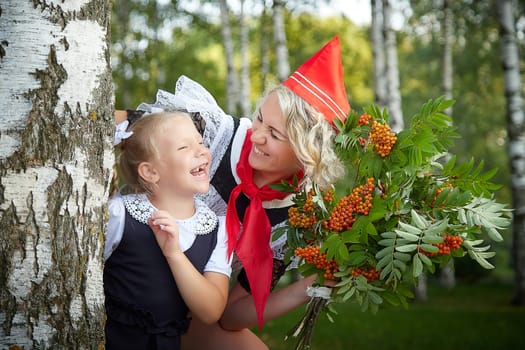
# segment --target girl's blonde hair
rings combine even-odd
[[[335,153],[334,144],[335,131],[331,124],[325,119],[323,115],[308,103],[282,84],[269,89],[265,94],[265,97],[274,92],[277,94],[280,106],[284,116],[289,139],[293,149],[298,159],[303,166],[305,173],[308,177],[322,188],[329,186],[344,176],[344,166],[342,162]],[[265,99],[264,97],[260,103]]]
[[[156,184],[147,181],[140,176],[138,172],[139,165],[143,162],[149,162],[160,159],[160,155],[156,140],[165,126],[167,121],[174,117],[186,117],[191,119],[190,114],[183,112],[177,111],[175,112],[163,112],[146,115],[134,122],[128,130],[134,132],[129,138],[125,139],[121,143],[121,149],[118,162],[121,174],[126,187],[125,189],[127,193],[146,193],[151,194],[155,191]]]

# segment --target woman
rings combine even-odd
[[[267,349],[266,345],[248,329],[284,314],[308,302],[312,295],[306,292],[316,277],[305,278],[274,292],[270,292],[286,269],[284,258],[285,234],[273,241],[270,233],[286,223],[288,208],[292,205],[291,195],[273,190],[267,185],[296,177],[301,181],[314,181],[323,187],[343,176],[343,166],[333,151],[334,119],[344,120],[350,110],[343,81],[339,39],[335,37],[282,84],[266,93],[256,110],[253,120],[245,118],[233,118],[223,112],[209,93],[197,83],[183,76],[177,81],[175,95],[159,90],[156,104],[141,104],[138,109],[150,113],[159,110],[181,110],[200,115],[205,123],[204,141],[212,153],[211,180],[210,190],[202,198],[217,215],[226,215],[229,251],[235,251],[234,271],[242,266],[236,282],[231,288],[226,309],[218,324],[205,325],[196,320],[192,321],[188,334],[183,337],[183,349]],[[117,112],[117,123],[122,114]]]

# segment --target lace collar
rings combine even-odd
[[[191,218],[176,221],[179,226],[179,229],[195,234],[200,235],[207,234],[213,231],[218,223],[218,219],[216,215],[205,203],[198,199],[195,199],[196,212]],[[149,200],[146,194],[142,193],[143,194],[128,194],[122,196],[125,207],[133,218],[141,223],[146,224],[151,214],[157,210]]]

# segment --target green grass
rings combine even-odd
[[[509,305],[514,291],[512,285],[500,283],[486,284],[460,284],[451,291],[430,283],[428,293],[429,297],[427,303],[411,303],[407,310],[402,307],[382,310],[374,315],[369,312],[361,312],[356,305],[336,305],[338,313],[332,324],[323,314],[319,319],[313,338],[311,349],[348,350],[396,350],[421,349],[426,350],[459,349],[463,350],[474,349],[525,349],[525,308]],[[297,321],[304,311],[303,307],[278,319],[266,323],[262,331],[254,330],[272,350],[283,350],[294,349],[295,338],[284,339],[287,332]]]

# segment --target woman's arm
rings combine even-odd
[[[272,320],[289,312],[302,305],[306,304],[310,299],[306,292],[307,287],[312,285],[317,276],[313,275],[302,279],[286,287],[271,292],[265,306],[264,317],[264,321]],[[239,330],[245,328],[250,328],[257,325],[257,317],[252,296],[237,283],[231,290],[227,305],[223,315],[219,322],[224,329],[231,330]]]

